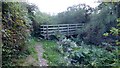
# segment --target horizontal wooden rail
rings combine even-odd
[[[69,26],[80,25],[84,25],[82,24],[55,24],[53,25],[40,25],[43,26],[64,26],[71,25]]]

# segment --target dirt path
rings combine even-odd
[[[38,53],[38,58],[40,67],[41,66],[48,66],[47,61],[42,57],[44,50],[41,44],[36,44],[35,48]]]

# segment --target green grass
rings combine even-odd
[[[38,43],[35,39],[30,39],[28,43],[28,50],[30,54],[34,59],[38,61],[38,58],[37,53],[35,49],[35,44]]]
[[[25,52],[21,54],[22,58],[16,60],[17,61],[17,64],[18,66],[22,66],[23,65],[24,66],[25,65],[25,66],[33,65],[33,63],[35,63],[36,62],[37,65],[37,62],[38,62],[38,56],[36,50],[35,50],[35,44],[38,43],[33,37],[32,39],[29,39],[29,41],[27,41],[27,43],[26,43],[26,48],[28,49]],[[31,62],[28,62],[29,60],[26,60],[29,56],[32,56],[31,60],[32,60]],[[33,59],[33,60],[32,59]]]
[[[56,66],[60,65],[59,60],[62,56],[57,50],[56,52],[56,48],[55,50],[57,43],[55,41],[45,40],[41,40],[40,42],[42,43],[44,51],[45,51],[43,55],[43,58],[47,59],[48,61],[49,66]]]

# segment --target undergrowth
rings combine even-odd
[[[30,54],[30,56],[31,54],[33,58],[38,61],[38,58],[37,53],[35,49],[35,44],[38,42],[34,39],[30,39],[28,45],[28,50]]]
[[[33,38],[32,38],[28,40],[27,43],[27,48],[26,46],[27,50],[22,54],[20,55],[24,57],[17,61],[18,63],[18,65],[23,66],[28,66],[33,65],[33,62],[38,62],[38,58],[37,53],[35,49],[35,44],[38,42]],[[29,57],[31,56],[31,58],[32,62],[27,62],[30,60],[25,60]],[[25,57],[23,56],[26,56],[27,57]],[[34,60],[33,61],[33,59],[34,59]]]
[[[85,65],[87,67],[91,66],[95,67],[104,66],[116,66],[118,67],[120,62],[116,54],[117,54],[116,50],[114,50],[111,52],[110,52],[103,48],[97,47],[99,46],[92,45],[88,45],[82,42],[81,43],[78,47],[77,44],[75,42],[68,40],[67,42],[67,38],[65,41],[65,39],[60,43],[59,41],[58,43],[54,41],[46,40],[42,40],[40,41],[42,44],[45,51],[43,57],[44,58],[48,60],[49,64],[49,66],[82,66],[80,65],[84,66]]]
[[[44,51],[43,58],[44,58],[48,60],[48,64],[51,66],[56,66],[61,65],[61,62],[60,64],[59,59],[62,59],[63,56],[56,50],[57,43],[54,41],[46,40],[42,40],[39,42],[41,42],[43,46],[45,53]]]

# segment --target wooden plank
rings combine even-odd
[[[45,32],[47,31],[41,31],[41,33],[54,33],[59,32],[57,31],[51,31]],[[59,30],[60,33],[61,32],[67,32],[67,30]],[[71,32],[74,31],[76,30],[71,30]]]
[[[53,29],[55,30],[48,30],[48,32],[51,31],[58,31],[58,29]],[[64,31],[68,29],[66,29],[59,29],[59,31]],[[41,32],[43,32],[47,30],[48,29],[44,30],[41,30]],[[72,30],[72,29],[71,28],[71,30]]]
[[[48,27],[48,29],[57,29],[59,27]],[[59,25],[60,30],[62,28],[68,28],[66,27],[60,27]],[[76,26],[70,26],[70,28],[74,28]],[[78,29],[79,27],[83,27],[82,26],[78,26],[77,24]],[[43,29],[47,29],[45,28],[40,28]]]
[[[58,26],[59,25],[60,26],[71,25],[69,26],[73,25],[77,25],[75,24],[56,24],[52,25],[40,25],[43,26],[49,26],[47,27],[52,26]],[[81,22],[80,24],[76,24],[79,25],[83,25]]]
[[[64,32],[60,33],[63,35],[69,35],[67,36],[76,34],[78,33],[72,32],[68,33],[70,34],[65,33],[67,32],[63,33]],[[47,34],[42,34],[40,35],[46,36],[46,35],[50,36],[51,35],[55,35],[55,33],[49,33]]]
[[[41,31],[41,32],[45,33],[46,31],[49,32],[57,32],[58,30],[45,30]],[[78,30],[76,29],[70,29],[69,27],[69,31],[74,31]],[[62,31],[68,31],[67,29],[65,30],[64,28],[63,30],[59,30],[61,32]]]
[[[58,27],[54,27],[50,28],[48,26],[48,29],[58,29]],[[59,29],[67,29],[67,27],[59,27]],[[40,28],[45,30],[47,28]],[[72,27],[71,26],[71,28],[72,28]]]
[[[60,26],[69,25],[67,24],[56,24],[52,25],[40,25],[43,26],[58,26],[59,25]]]
[[[58,30],[51,30],[47,30],[47,32],[46,31],[45,29],[45,31],[41,31],[41,32],[46,33],[48,32],[48,33],[51,32],[57,32]],[[69,29],[70,32],[71,31],[76,31],[76,29]],[[67,32],[68,30],[59,30],[60,31],[60,32],[65,31]]]

